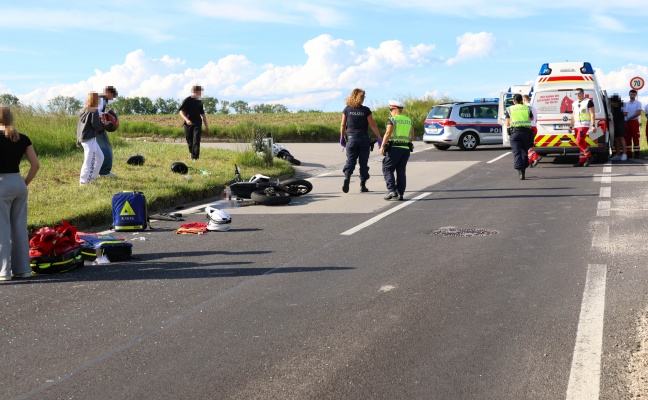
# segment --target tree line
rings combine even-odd
[[[109,108],[113,110],[119,115],[140,115],[177,114],[182,100],[158,98],[154,100],[146,97],[118,97],[109,103]],[[281,104],[267,104],[263,103],[251,105],[243,100],[239,100],[231,102],[226,100],[219,100],[213,97],[202,97],[202,102],[206,114],[229,114],[233,111],[237,114],[254,114],[289,113],[288,108]],[[74,115],[78,114],[84,106],[83,102],[73,97],[67,96],[58,96],[49,100],[44,107],[44,111]],[[0,105],[13,106],[21,105],[20,99],[12,94],[0,94]]]

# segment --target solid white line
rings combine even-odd
[[[498,157],[492,160],[487,162],[488,164],[493,163],[506,156],[510,154],[512,154],[512,152],[508,152],[506,153],[505,153]]]
[[[401,204],[386,211],[351,229],[340,234],[342,235],[351,235],[377,222],[387,216],[427,196],[431,194],[430,192],[426,192],[419,195],[414,198],[402,203]]]
[[[604,317],[607,265],[589,264],[583,296],[575,345],[566,397],[566,400],[599,400]]]

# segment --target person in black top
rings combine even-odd
[[[340,128],[340,144],[346,148],[346,153],[347,159],[343,171],[345,176],[342,191],[348,194],[350,181],[358,159],[360,164],[360,180],[361,192],[369,192],[365,182],[370,178],[369,171],[368,162],[371,144],[368,132],[368,128],[370,127],[379,140],[381,145],[382,137],[374,120],[370,109],[363,105],[365,97],[365,91],[356,87],[346,99],[346,106],[343,111]]]
[[[113,160],[113,150],[107,132],[103,129],[98,132],[96,139],[98,145],[104,155],[104,159],[99,172],[99,176],[103,178],[113,178],[117,176],[116,174],[112,172]],[[98,113],[101,118],[106,113],[106,109],[108,102],[114,99],[118,96],[117,90],[112,86],[106,86],[104,89],[104,94],[99,96]]]
[[[28,194],[27,186],[35,177],[40,165],[30,139],[26,136],[17,132],[13,125],[13,117],[9,108],[0,106],[0,281],[7,281],[13,278],[31,278],[31,271],[29,255],[29,240],[27,226]],[[24,155],[31,166],[24,179],[20,173],[20,163]]]
[[[205,114],[203,105],[200,99],[202,94],[202,87],[197,85],[192,87],[192,95],[184,99],[179,109],[180,114],[184,120],[184,128],[185,136],[191,156],[192,160],[196,160],[199,158],[201,134],[203,121],[205,126],[205,132],[208,132],[208,125]]]
[[[614,94],[610,99],[611,112],[613,121],[614,137],[614,146],[616,154],[611,157],[610,160],[615,161],[627,161],[626,148],[626,129],[625,116],[623,110],[623,102],[618,94]]]

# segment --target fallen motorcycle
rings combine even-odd
[[[313,188],[312,183],[303,179],[293,178],[282,181],[274,180],[267,176],[259,174],[254,175],[247,181],[243,180],[238,165],[235,164],[235,179],[228,183],[226,190],[230,195],[238,199],[252,199],[256,204],[263,205],[275,205],[288,204],[291,200],[291,196],[300,196],[309,193]]]
[[[300,165],[301,161],[295,158],[291,154],[287,148],[285,146],[274,143],[273,146],[273,150],[274,156],[278,157],[279,158],[284,159],[293,165]]]

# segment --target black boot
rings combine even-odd
[[[369,192],[369,190],[366,186],[365,182],[361,182],[360,187],[360,191],[363,192]]]
[[[349,189],[350,180],[350,176],[345,176],[345,177],[343,185],[342,190],[344,193],[348,193]]]

